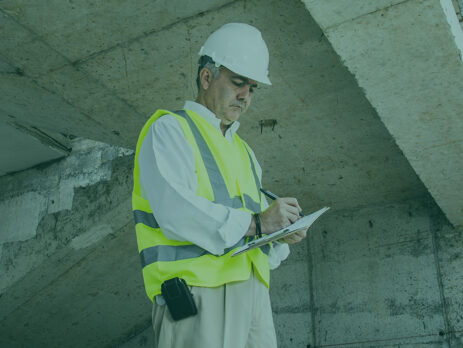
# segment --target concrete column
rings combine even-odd
[[[456,228],[463,228],[463,97],[463,69],[462,58],[463,36],[451,1],[417,0],[345,1],[327,0],[304,0],[305,5],[322,29],[343,62],[355,76],[360,86],[400,148],[441,209]]]

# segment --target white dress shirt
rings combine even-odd
[[[159,226],[168,239],[183,241],[188,241],[216,255],[222,255],[225,249],[234,245],[246,234],[251,222],[252,215],[247,212],[215,203],[197,195],[198,181],[195,171],[195,163],[193,151],[185,137],[182,129],[176,118],[170,115],[164,115],[152,124],[142,144],[139,155],[140,181],[142,188],[142,193],[149,202]],[[220,120],[208,109],[202,105],[188,100],[184,105],[184,109],[193,111],[220,131]],[[268,256],[270,268],[275,269],[289,254],[289,246],[285,243],[275,243]],[[235,122],[226,130],[225,137],[228,141],[233,142],[233,137],[239,126],[239,122]],[[257,163],[256,170],[260,178],[262,174],[261,168]],[[251,150],[251,155],[255,158],[254,154]]]

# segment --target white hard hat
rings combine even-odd
[[[268,75],[269,55],[268,49],[259,30],[252,26],[242,23],[229,23],[224,25],[210,35],[199,51],[200,56],[206,55],[210,57],[215,61],[217,66],[222,65],[235,73],[265,84],[271,85]]]

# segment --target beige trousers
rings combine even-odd
[[[242,282],[230,283],[217,288],[192,287],[191,290],[198,309],[197,315],[177,321],[173,321],[166,305],[158,305],[154,300],[153,307],[153,326],[155,333],[155,348],[277,348],[276,338],[268,289],[262,282],[257,279],[253,273],[250,279]]]

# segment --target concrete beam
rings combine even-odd
[[[73,62],[81,60],[137,38],[160,30],[184,19],[206,11],[213,10],[234,1],[226,0],[205,0],[201,1],[165,0],[154,1],[148,0],[142,0],[135,3],[118,0],[113,1],[109,4],[104,2],[94,2],[86,4],[80,4],[74,1],[51,0],[43,3],[32,0],[11,0],[2,2],[0,9],[20,23],[27,23],[27,28],[45,41],[51,47]]]
[[[0,71],[4,77],[0,81],[0,101],[2,109],[25,124],[56,132],[73,135],[126,147],[134,147],[139,131],[149,113],[141,113],[131,102],[112,91],[111,86],[105,86],[83,68],[82,62],[108,52],[123,50],[131,43],[164,30],[191,17],[225,6],[234,1],[220,0],[210,0],[198,2],[171,1],[165,0],[158,1],[144,0],[134,4],[119,0],[110,4],[98,3],[83,6],[72,2],[50,1],[45,4],[27,0],[13,0],[0,3]],[[116,79],[128,78],[117,74]],[[106,65],[102,70],[111,70]],[[124,89],[131,87],[124,83]]]
[[[0,147],[3,151],[0,151],[0,176],[10,173],[26,169],[38,164],[53,160],[67,155],[70,151],[65,138],[58,134],[52,135],[35,128],[25,126],[12,122],[4,122],[0,114]]]
[[[429,0],[333,1],[304,0],[305,5],[319,24],[343,62],[355,76],[360,87],[364,89],[366,96],[416,172],[452,224],[458,228],[463,227],[463,138],[462,102],[463,78],[462,50],[463,36],[450,0],[435,1]]]
[[[90,76],[78,70],[65,55],[53,48],[38,34],[30,30],[27,26],[20,23],[5,11],[6,4],[0,7],[1,20],[0,25],[0,41],[2,45],[0,52],[0,66],[4,66],[0,82],[1,102],[2,114],[7,115],[19,123],[58,133],[77,136],[125,146],[133,146],[132,136],[127,135],[132,128],[127,126],[125,122],[120,122],[121,126],[117,126],[117,119],[134,120],[129,124],[136,124],[133,130],[143,124],[144,119],[124,101],[110,93]],[[99,119],[101,114],[111,118],[113,127],[109,127]]]

